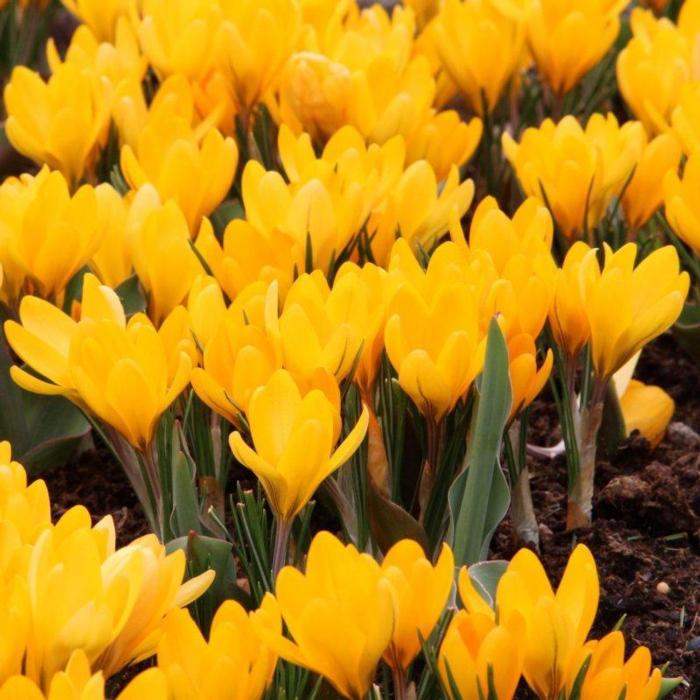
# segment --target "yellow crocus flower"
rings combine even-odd
[[[580,652],[580,658],[571,666],[567,688],[569,693],[585,660],[590,659],[588,668],[580,690],[581,700],[616,700],[623,695],[630,700],[656,700],[661,689],[662,675],[658,668],[651,669],[651,655],[648,648],[641,646],[625,662],[625,640],[621,631],[613,631],[600,640],[593,640],[587,643]]]
[[[278,657],[258,636],[256,629],[261,625],[272,634],[281,634],[282,625],[279,607],[270,594],[266,594],[259,609],[247,613],[240,604],[232,600],[225,600],[214,616],[207,642],[187,610],[178,609],[169,614],[164,623],[161,638],[158,645],[158,668],[164,673],[173,697],[194,700],[260,700],[271,682]]]
[[[273,510],[282,523],[290,523],[311,498],[322,481],[343,465],[359,447],[367,431],[368,413],[364,408],[359,421],[339,446],[334,449],[340,434],[340,422],[337,416],[338,410],[320,389],[313,389],[303,396],[287,370],[276,370],[265,385],[253,392],[247,413],[254,449],[247,445],[238,431],[230,436],[231,449],[238,460],[253,471],[260,480]]]
[[[656,19],[652,12],[641,8],[633,8],[630,21],[633,36],[619,55],[617,61],[617,80],[620,92],[635,116],[641,121],[650,134],[662,133],[668,129],[673,111],[679,101],[683,85],[700,76],[693,63],[691,47],[688,41],[674,24],[667,18]]]
[[[421,248],[428,252],[449,229],[452,217],[459,219],[465,214],[474,197],[474,183],[470,178],[460,183],[459,170],[453,166],[446,180],[439,184],[433,169],[427,161],[417,161],[406,168],[395,188],[384,202],[374,210],[367,226],[371,236],[372,257],[380,264],[387,264],[397,234],[408,241],[414,251]]]
[[[422,271],[404,241],[398,240],[394,248],[392,266],[396,269],[399,259],[414,259],[398,275],[404,277],[391,301],[385,331],[385,344],[388,357],[398,374],[400,384],[422,413],[436,423],[464,396],[472,381],[481,370],[485,348],[485,335],[481,332],[478,298],[465,280],[461,279],[461,270],[456,269],[452,272],[457,278],[445,278],[435,273],[441,263],[441,256],[433,255],[426,274]]]
[[[127,17],[119,17],[116,24],[115,36],[111,42],[104,40],[100,41],[87,25],[80,25],[73,34],[63,60],[52,38],[47,45],[47,61],[52,73],[58,71],[64,62],[74,63],[80,70],[89,69],[99,76],[106,78],[113,89],[117,89],[125,81],[141,82],[148,67],[148,62],[141,52],[136,35]]]
[[[8,178],[0,187],[0,212],[4,221],[0,224],[0,254],[8,281],[8,301],[15,303],[22,287],[44,298],[61,303],[65,288],[71,279],[90,259],[99,247],[104,233],[99,225],[96,191],[86,184],[71,196],[68,184],[61,173],[44,168],[35,176],[23,175],[19,178]]]
[[[523,667],[522,624],[513,614],[507,624],[497,624],[490,615],[459,610],[451,620],[440,647],[438,658],[438,667],[443,688],[449,699],[454,700],[453,683],[459,693],[460,700],[479,700],[489,695],[489,677],[493,678],[493,684],[498,700],[511,700],[517,687]]]
[[[679,142],[672,133],[665,133],[656,137],[645,145],[632,177],[624,192],[622,199],[622,205],[627,222],[632,232],[644,226],[663,203],[664,178],[667,172],[677,172],[681,157],[681,150]]]
[[[674,170],[668,171],[663,182],[665,210],[666,218],[677,235],[696,252],[700,252],[700,203],[696,195],[698,186],[700,186],[700,152],[690,154],[685,164],[682,177]]]
[[[510,419],[515,418],[518,413],[531,404],[540,392],[549,378],[553,364],[553,354],[551,349],[547,350],[544,360],[538,370],[537,363],[537,350],[533,337],[525,333],[521,333],[512,337],[508,342],[510,380],[512,397],[510,415]]]
[[[507,624],[511,617],[524,617],[525,633],[519,645],[524,655],[523,674],[529,686],[540,700],[555,700],[565,685],[570,664],[578,655],[585,642],[597,610],[599,595],[599,584],[595,561],[585,545],[577,545],[571,556],[555,595],[543,568],[535,553],[523,548],[513,557],[498,584],[495,601],[500,620]]]
[[[53,675],[48,683],[48,688],[46,694],[31,680],[25,676],[16,675],[8,679],[4,684],[0,684],[0,700],[75,700],[105,700],[105,680],[102,672],[92,673],[87,657],[82,650],[78,649],[71,656],[64,670],[59,671]],[[119,694],[115,700],[140,700],[145,697],[151,700],[167,700],[168,696],[165,678],[160,669],[149,669],[137,675]]]
[[[278,304],[276,284],[272,283],[268,288],[262,290],[265,308],[261,318],[257,319],[233,305],[225,312],[204,348],[201,368],[195,368],[192,373],[192,385],[199,398],[215,411],[236,425],[240,423],[240,414],[248,411],[251,396],[257,388],[265,385],[275,371],[282,367],[282,356],[277,327]]]
[[[534,0],[527,15],[527,41],[538,70],[557,96],[561,97],[571,90],[589,70],[599,62],[611,47],[619,32],[620,24],[619,15],[629,0]]]
[[[590,326],[592,361],[595,373],[603,381],[608,379],[645,345],[669,328],[677,319],[683,307],[689,288],[688,272],[681,272],[676,248],[669,245],[656,250],[635,266],[637,248],[636,244],[628,244],[614,253],[606,244],[604,264],[601,269],[595,250],[588,251],[581,263],[580,277],[586,312]]]
[[[162,79],[175,74],[180,74],[190,79],[202,77],[215,62],[215,37],[221,22],[221,9],[218,2],[211,0],[140,0],[140,21],[138,28],[138,34],[142,49],[158,76]]]
[[[661,387],[645,384],[637,380],[631,379],[625,391],[620,394],[620,407],[622,411],[626,431],[628,435],[636,430],[648,441],[652,449],[656,448],[663,438],[675,411],[675,404],[673,400]]]
[[[391,587],[378,564],[370,555],[358,552],[354,545],[345,545],[328,532],[319,532],[310,545],[304,573],[290,566],[284,567],[277,577],[275,593],[283,619],[294,641],[259,630],[260,635],[280,657],[325,677],[342,696],[351,700],[362,700],[372,684],[376,667],[392,638],[394,617]]]
[[[288,293],[279,321],[281,344],[285,367],[294,375],[307,383],[319,366],[335,377],[339,383],[346,377],[356,364],[364,339],[362,335],[363,325],[362,312],[363,288],[353,284],[353,280],[347,277],[341,278],[330,288],[326,279],[319,270],[310,275],[304,274],[293,283]]]
[[[64,6],[91,30],[99,41],[106,42],[111,42],[114,38],[117,23],[119,18],[128,16],[129,6],[128,0],[61,0]]]
[[[92,256],[89,265],[102,282],[112,288],[116,288],[131,276],[133,270],[131,244],[126,232],[129,207],[122,196],[108,183],[103,183],[94,188],[97,202],[97,224],[100,231],[101,244]]]
[[[128,144],[123,147],[121,154],[121,168],[128,183],[135,191],[149,182],[155,187],[163,201],[173,198],[181,208],[193,237],[201,224],[202,218],[210,214],[224,199],[232,183],[238,160],[238,150],[234,140],[229,137],[223,137],[219,131],[213,128],[207,131],[201,138],[183,121],[164,110],[155,112],[142,129],[134,149]]]
[[[144,314],[135,314],[127,324],[121,303],[113,291],[100,285],[93,275],[85,275],[80,321],[76,322],[48,302],[32,297],[25,297],[20,307],[20,322],[6,321],[5,332],[9,344],[28,365],[47,379],[40,379],[17,366],[11,367],[11,376],[23,388],[40,394],[64,394],[82,408],[96,415],[119,432],[137,449],[145,451],[151,443],[158,419],[188,383],[192,362],[191,339],[178,337],[183,331],[189,335],[189,321],[181,322],[185,310],[178,306],[157,330]]]
[[[179,347],[166,346],[165,338],[167,319],[159,333],[144,314],[135,314],[125,327],[111,321],[81,321],[70,343],[69,364],[70,376],[82,403],[93,413],[120,433],[138,450],[145,452],[151,445],[158,419],[188,384],[192,365],[191,357]],[[186,313],[180,306],[173,313]],[[172,355],[175,363],[169,362]]]
[[[209,342],[214,336],[225,319],[226,313],[226,304],[223,291],[214,277],[204,274],[200,274],[194,279],[187,297],[187,309],[193,334],[197,345],[200,350],[205,349]]]
[[[157,326],[179,305],[184,302],[196,277],[204,272],[201,264],[190,243],[190,237],[187,222],[181,210],[173,200],[169,200],[161,207],[147,214],[143,220],[140,230],[134,232],[133,239],[131,243],[134,268],[148,298],[148,312],[150,317]],[[202,218],[199,232],[212,228],[208,219]]]
[[[28,485],[26,472],[22,465],[11,459],[11,447],[9,442],[3,440],[0,444],[0,522],[3,528],[11,528],[17,536],[17,544],[30,545],[34,543],[41,531],[51,525],[51,511],[48,491],[45,483],[41,478]],[[7,550],[3,547],[3,554],[0,558],[0,562],[4,561]],[[0,563],[0,580],[2,580],[3,569]]]
[[[390,645],[384,654],[385,662],[398,672],[404,674],[421,649],[421,639],[428,639],[443,612],[453,585],[454,569],[454,557],[449,547],[444,543],[435,565],[427,559],[420,545],[413,540],[405,539],[395,544],[387,553],[382,564],[382,570],[394,593],[395,617],[394,629]]]
[[[520,63],[524,44],[525,33],[522,18],[505,12],[501,4],[493,0],[444,0],[433,26],[438,53],[447,72],[459,89],[472,111],[480,114],[485,110],[492,111],[499,101],[505,87],[513,76]]]
[[[223,19],[217,37],[217,60],[224,74],[231,81],[238,109],[247,115],[261,101],[274,85],[297,43],[301,29],[301,12],[298,0],[221,0]]]
[[[570,248],[563,262],[561,269],[557,270],[554,282],[554,290],[549,313],[549,323],[556,343],[570,359],[575,359],[590,338],[590,327],[581,286],[579,281],[581,264],[590,249],[585,243],[578,241]]]
[[[46,83],[38,74],[24,66],[15,67],[4,91],[4,99],[7,112],[6,135],[11,144],[20,152],[36,162],[62,172],[72,188],[94,169],[101,148],[105,145],[108,135],[111,102],[110,87],[106,78],[100,78],[94,71],[66,62],[56,69]]]
[[[69,355],[72,341],[77,331],[78,323],[51,303],[33,296],[25,296],[19,307],[19,323],[9,320],[4,325],[4,332],[9,345],[20,358],[48,381],[40,379],[17,366],[10,368],[11,376],[17,384],[28,391],[46,394],[65,394],[74,401],[79,400],[70,372]],[[99,321],[107,320],[121,326],[125,325],[125,315],[119,299],[113,290],[100,284],[95,276],[89,273],[84,276],[80,319]]]
[[[700,117],[700,82],[694,81],[683,85],[680,90],[680,95],[676,106],[671,115],[672,132],[679,140],[685,155],[690,155],[700,148],[700,129],[697,124]]]
[[[584,129],[573,116],[566,116],[557,124],[547,118],[538,128],[526,128],[518,144],[506,133],[503,137],[503,148],[526,195],[545,200],[564,235],[571,239],[581,236],[585,230],[594,228],[600,221],[613,197],[620,194],[645,145],[645,132],[640,122],[627,122],[620,127],[614,115],[592,114]]]

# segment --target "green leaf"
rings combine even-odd
[[[212,226],[217,237],[221,239],[227,226],[232,220],[245,218],[243,206],[238,199],[224,201],[212,214],[210,218]]]
[[[700,305],[686,303],[677,322],[672,328],[673,335],[677,342],[690,358],[694,361],[696,365],[700,366]]]
[[[15,384],[9,374],[9,368],[13,365],[11,356],[3,338],[0,342],[0,440],[9,440],[12,446],[13,458],[22,463],[31,477],[65,464],[77,448],[79,443],[90,431],[90,425],[79,409],[63,397],[35,394],[25,391]]]
[[[497,587],[499,582],[507,567],[508,562],[503,560],[494,560],[492,561],[484,561],[470,565],[468,570],[469,576],[475,588],[484,600],[493,608],[495,607],[495,600]]]
[[[370,483],[367,490],[368,499],[369,523],[373,538],[383,553],[387,552],[392,546],[402,539],[412,539],[418,542],[427,554],[429,551],[429,545],[427,536],[421,524],[405,510],[379,493],[375,487]]]
[[[496,528],[507,512],[510,499],[508,487],[500,466],[500,456],[503,432],[510,411],[511,395],[509,374],[508,353],[504,338],[496,321],[492,320],[489,330],[485,363],[473,412],[464,469],[453,482],[449,494],[450,523],[448,538],[454,553],[456,566],[467,565],[486,559],[491,538]]]
[[[221,539],[199,535],[191,531],[188,536],[180,537],[167,543],[166,549],[169,553],[181,548],[187,555],[188,573],[191,578],[211,569],[215,571],[216,576],[210,587],[191,607],[194,616],[204,635],[208,633],[215,612],[224,601],[232,598],[240,600],[244,598],[243,593],[237,586],[236,570],[231,543]]]
[[[201,525],[199,519],[199,504],[198,493],[195,478],[195,473],[186,456],[181,450],[173,455],[171,467],[172,471],[172,484],[173,504],[172,513],[170,519],[171,528],[176,535],[184,535],[192,531],[201,534]]]
[[[600,454],[608,458],[612,458],[627,435],[624,418],[615,387],[614,382],[608,382],[604,402],[602,422],[598,435],[598,444],[597,448]]]
[[[143,294],[140,286],[138,277],[133,275],[118,286],[115,291],[119,297],[124,309],[126,315],[130,316],[136,313],[145,311],[146,307],[146,300]]]
[[[683,678],[679,677],[674,678],[663,678],[661,682],[661,687],[657,699],[658,700],[665,697],[682,684],[684,683]]]

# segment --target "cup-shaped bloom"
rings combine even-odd
[[[438,181],[446,180],[453,166],[460,167],[471,158],[479,144],[483,130],[483,123],[477,116],[467,122],[462,120],[459,114],[454,110],[444,110],[427,119],[413,130],[407,138],[407,161],[411,163],[421,160],[426,160],[434,170]]]
[[[261,629],[261,636],[280,657],[325,677],[343,697],[355,700],[364,698],[372,683],[376,667],[391,640],[394,623],[392,590],[378,563],[368,554],[358,552],[354,545],[345,545],[328,532],[319,532],[310,545],[304,573],[290,566],[284,567],[277,578],[275,592],[284,621],[294,641],[275,635],[265,634]]]
[[[84,24],[91,30],[99,41],[110,42],[114,39],[118,18],[128,16],[129,4],[128,0],[62,0],[63,5]]]
[[[97,222],[101,242],[91,259],[89,265],[102,282],[114,289],[131,276],[133,270],[131,244],[130,238],[127,234],[127,221],[129,217],[129,207],[124,199],[109,183],[102,183],[95,188],[95,194],[97,202]]]
[[[13,366],[10,371],[13,380],[20,386],[28,391],[45,394],[66,394],[71,400],[78,401],[78,395],[71,374],[69,356],[71,345],[79,324],[51,303],[33,296],[27,296],[22,299],[19,309],[20,323],[10,320],[4,324],[5,335],[11,348],[33,370],[46,379],[41,379],[17,366]],[[91,319],[95,321],[108,320],[123,327],[126,323],[124,312],[118,297],[113,290],[100,284],[95,276],[89,273],[84,276],[80,316],[81,320]]]
[[[3,607],[0,611],[0,690],[5,680],[23,671],[23,664],[31,631],[31,603],[30,594],[25,579],[17,574],[17,563],[18,559],[15,555],[19,546],[18,542],[12,542],[13,533],[4,524],[0,532],[0,543],[2,554],[0,562],[0,595],[2,595]],[[24,696],[10,695],[8,700]],[[4,568],[13,569],[5,573],[2,569]]]
[[[386,272],[383,268],[368,262],[360,267],[352,262],[346,262],[338,269],[333,286],[333,305],[337,307],[345,299],[346,320],[355,328],[362,339],[360,354],[355,370],[354,379],[359,387],[366,402],[370,403],[384,345],[384,329],[390,292]]]
[[[384,655],[385,661],[396,670],[404,673],[421,649],[421,638],[427,639],[437,623],[444,609],[453,585],[454,571],[454,557],[449,547],[444,543],[435,566],[427,559],[420,545],[413,540],[405,539],[397,543],[388,551],[382,564],[382,570],[394,593],[395,615],[394,629],[390,645]]]
[[[556,343],[568,357],[575,358],[588,341],[590,337],[590,327],[581,286],[579,281],[581,264],[590,249],[585,243],[578,241],[570,248],[561,267],[555,275],[553,295],[549,312],[549,322]]]
[[[140,84],[148,67],[147,59],[142,55],[134,29],[125,15],[117,20],[115,35],[111,42],[102,41],[85,25],[80,25],[73,34],[68,47],[63,58],[52,38],[47,45],[47,61],[52,73],[59,71],[63,63],[68,62],[72,63],[80,70],[89,70],[101,78],[106,78],[113,91],[119,91],[123,83]]]
[[[284,365],[294,375],[308,382],[319,367],[323,368],[341,382],[355,366],[362,347],[366,305],[365,288],[354,284],[351,278],[342,278],[330,289],[324,275],[319,271],[301,276],[293,283],[288,293],[279,322]]]
[[[46,684],[48,692],[44,693],[36,683],[25,676],[16,675],[9,678],[4,684],[0,682],[0,700],[74,700],[105,700],[105,675],[100,671],[93,673],[88,659],[83,649],[78,649],[71,654],[65,669],[55,673]],[[150,700],[168,700],[168,691],[165,677],[159,669],[149,669],[136,676],[119,694],[115,700],[138,700],[146,697]]]
[[[676,173],[680,162],[681,154],[680,144],[672,133],[666,133],[658,136],[646,144],[630,181],[625,189],[622,201],[622,205],[628,225],[633,232],[647,223],[663,203],[665,174],[669,172]]]
[[[143,220],[140,230],[136,231],[132,241],[132,251],[134,267],[148,298],[148,311],[150,317],[157,326],[170,314],[175,307],[184,302],[196,277],[203,272],[201,264],[191,246],[188,226],[184,216],[177,204],[173,200],[169,200],[161,207],[149,213]],[[211,227],[210,222],[205,217],[201,223],[200,231]]]
[[[479,329],[479,313],[477,301],[467,283],[456,281],[446,283],[437,289],[431,297],[425,298],[413,285],[406,283],[399,288],[392,300],[385,331],[385,343],[388,357],[398,374],[400,384],[422,413],[431,420],[438,421],[464,396],[483,364],[485,341]]]
[[[683,307],[689,288],[688,272],[681,272],[676,248],[669,245],[656,250],[635,266],[637,245],[629,243],[614,253],[605,245],[605,260],[602,270],[597,258],[597,251],[590,250],[581,262],[580,277],[590,329],[593,368],[600,380],[608,379],[646,344],[668,329],[677,319]]]
[[[142,49],[159,77],[164,78],[179,73],[190,79],[195,79],[204,75],[213,64],[215,56],[214,38],[221,22],[221,13],[218,3],[213,3],[208,0],[142,0],[140,7],[141,22],[138,26],[138,34]]]
[[[305,270],[305,254],[308,249],[305,243],[277,228],[265,233],[243,219],[234,219],[226,227],[223,238],[223,246],[217,239],[210,227],[203,229],[196,241],[196,248],[206,262],[223,290],[229,298],[234,299],[251,284],[259,282],[267,286],[274,281],[279,285],[280,295],[284,297],[295,276],[295,271]],[[320,263],[320,256],[315,256],[319,248],[314,248],[312,243],[315,267]]]
[[[585,545],[578,545],[571,555],[555,595],[540,561],[534,553],[526,549],[520,550],[510,562],[497,587],[496,602],[500,620],[507,622],[512,615],[522,615],[525,621],[525,634],[521,642],[524,653],[523,675],[531,689],[541,698],[556,698],[566,683],[568,669],[584,644],[597,611],[599,596],[599,583],[595,561]]]
[[[136,190],[149,182],[155,187],[163,201],[174,198],[184,214],[193,237],[203,218],[211,213],[224,199],[232,183],[238,160],[238,150],[232,138],[222,136],[218,130],[211,128],[200,138],[183,120],[175,119],[169,113],[159,113],[144,125],[134,149],[128,144],[123,147],[121,155],[122,170],[129,185]]]
[[[652,449],[656,448],[663,438],[675,410],[675,404],[673,400],[661,387],[645,384],[637,380],[632,379],[620,397],[620,404],[627,434],[637,431],[648,441]]]
[[[537,350],[533,337],[525,333],[521,333],[508,340],[509,366],[512,398],[510,416],[512,420],[518,413],[531,404],[547,382],[553,366],[553,352],[549,348],[539,369],[537,365]]]
[[[538,70],[557,96],[562,96],[571,90],[587,72],[601,60],[615,41],[620,27],[619,14],[627,4],[627,0],[572,0],[563,3],[556,0],[535,0],[527,16],[527,41]]]
[[[620,194],[641,153],[645,143],[644,129],[639,122],[627,122],[620,127],[614,115],[593,114],[584,129],[573,116],[566,116],[557,124],[547,118],[538,128],[527,128],[518,144],[506,133],[503,137],[504,150],[526,195],[546,200],[557,223],[565,236],[575,238],[599,223],[613,197]]]
[[[120,433],[137,449],[145,452],[151,444],[158,421],[163,413],[188,384],[192,365],[191,357],[178,346],[169,346],[167,320],[158,332],[145,314],[137,314],[124,326],[109,320],[97,321],[89,320],[81,321],[70,343],[69,362],[70,377],[81,401],[89,410]],[[177,307],[173,313],[186,313],[182,307]]]
[[[427,161],[417,161],[406,168],[397,185],[386,200],[374,210],[368,224],[373,256],[379,264],[387,264],[395,240],[398,235],[407,240],[413,249],[430,250],[449,229],[452,217],[459,219],[465,214],[471,203],[474,195],[474,183],[470,178],[460,183],[458,169],[453,166],[445,182],[439,184],[434,171]]]
[[[672,113],[672,131],[679,140],[685,155],[689,155],[700,149],[700,83],[693,81],[682,86],[677,105]]]
[[[90,516],[86,509],[78,508],[68,513],[54,528],[43,531],[32,550],[28,567],[27,579],[32,598],[33,633],[27,651],[25,674],[44,687],[54,673],[64,668],[73,650],[82,648],[94,670],[102,670],[108,678],[131,662],[149,657],[154,653],[163,619],[173,609],[186,606],[205,591],[213,579],[213,572],[209,571],[183,584],[186,563],[184,552],[180,550],[168,555],[152,534],[114,551],[114,525],[109,517],[92,528]]]
[[[195,698],[214,700],[261,700],[271,680],[276,666],[277,656],[258,636],[255,626],[263,626],[272,634],[281,634],[282,624],[278,605],[270,594],[266,594],[259,609],[248,614],[238,602],[225,600],[214,616],[207,642],[187,610],[178,609],[169,614],[163,625],[162,636],[158,644],[158,666],[165,674],[169,688],[175,698]]]
[[[683,85],[699,75],[693,67],[691,46],[688,41],[674,24],[667,18],[656,19],[652,12],[634,7],[631,16],[631,25],[633,36],[619,55],[617,61],[617,81],[622,96],[636,117],[641,120],[650,134],[659,133],[667,130],[671,120],[672,113],[679,101]]]
[[[82,69],[71,63],[67,62],[58,68],[45,83],[38,74],[23,66],[16,67],[5,89],[4,98],[7,113],[6,136],[14,148],[40,165],[47,164],[50,168],[61,171],[72,187],[93,169],[101,147],[106,143],[110,116],[111,100],[109,82],[89,69]]]
[[[543,255],[547,257],[551,249],[553,234],[553,225],[551,215],[538,197],[530,197],[521,204],[511,219],[499,208],[496,198],[489,196],[482,200],[476,208],[469,231],[468,242],[456,216],[452,220],[450,231],[451,240],[470,251],[484,251],[489,254],[498,273],[502,273],[511,259],[515,256],[521,254],[532,258]]]
[[[461,700],[478,700],[489,696],[490,680],[493,684],[498,700],[511,700],[519,682],[523,667],[522,630],[522,620],[516,615],[511,616],[506,624],[498,624],[488,615],[459,610],[450,622],[440,647],[438,658],[438,668],[443,688],[450,700],[455,698],[454,688],[458,691]]]
[[[195,341],[200,349],[204,349],[213,337],[224,320],[226,315],[226,304],[223,291],[214,277],[204,274],[199,274],[191,285],[187,300],[187,308]]]
[[[5,250],[0,256],[9,258],[8,272],[11,279],[10,284],[15,288],[20,279],[27,278],[26,283],[37,295],[60,302],[66,286],[71,279],[90,259],[99,247],[102,237],[102,231],[99,225],[96,192],[90,185],[83,186],[71,197],[68,185],[62,173],[44,168],[35,176],[23,175],[20,179],[10,178],[0,186],[0,211],[4,217],[0,228],[0,244]]]
[[[208,589],[215,577],[213,569],[185,581],[186,567],[186,556],[182,549],[168,554],[155,535],[150,534],[135,540],[110,554],[102,563],[101,570],[103,581],[108,585],[115,581],[138,574],[132,581],[132,590],[129,599],[130,607],[124,609],[109,645],[92,665],[102,670],[108,678],[130,663],[148,658],[155,653],[164,621],[171,612],[188,606]]]
[[[500,5],[492,0],[445,0],[433,26],[439,54],[446,71],[460,90],[471,109],[475,112],[491,111],[495,108],[506,85],[514,74],[521,60],[525,34],[522,19],[505,13]]]
[[[665,210],[666,218],[677,235],[696,252],[700,252],[700,202],[695,194],[700,186],[700,152],[690,154],[685,164],[682,177],[675,171],[668,171],[663,182]]]
[[[45,482],[39,478],[27,486],[27,475],[23,466],[11,458],[11,447],[9,442],[4,441],[0,443],[0,525],[6,530],[10,528],[17,535],[16,540],[19,545],[32,545],[41,531],[51,525],[51,511],[49,497]],[[8,551],[3,545],[3,556],[0,556],[0,581],[3,577],[3,562]]]
[[[662,674],[658,668],[652,669],[651,653],[647,647],[641,646],[625,662],[625,640],[621,631],[613,631],[601,639],[588,642],[581,651],[580,657],[571,667],[567,686],[568,694],[572,689],[582,665],[588,659],[588,667],[580,691],[580,700],[598,700],[602,698],[618,698],[623,696],[631,700],[654,700],[659,696],[662,680]]]
[[[260,322],[232,306],[227,310],[204,347],[201,368],[195,368],[192,373],[192,385],[199,398],[214,410],[234,424],[239,424],[240,414],[248,411],[250,399],[256,389],[266,384],[274,372],[282,367],[282,355],[277,330],[277,291],[274,282],[264,292],[264,318]]]
[[[247,111],[256,106],[274,85],[286,62],[296,47],[301,29],[301,10],[297,0],[224,0],[222,4],[223,19],[217,38],[217,59],[222,69],[232,82],[239,109]]]
[[[345,463],[358,448],[364,438],[368,423],[368,413],[365,407],[358,422],[339,446],[334,449],[339,437],[340,422],[337,417],[338,408],[332,404],[321,390],[313,389],[303,396],[287,370],[277,370],[266,384],[255,391],[250,399],[247,417],[254,449],[247,445],[238,431],[230,436],[231,449],[238,460],[253,471],[260,480],[275,514],[284,522],[290,522],[308,502],[322,481]]]

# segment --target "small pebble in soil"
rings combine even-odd
[[[661,581],[656,585],[656,590],[659,594],[666,595],[670,592],[670,587],[665,581]]]
[[[688,642],[687,647],[688,651],[700,651],[700,636],[696,636]]]

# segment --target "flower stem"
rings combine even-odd
[[[394,700],[406,700],[407,696],[406,677],[399,665],[392,667],[394,694]]]
[[[602,419],[605,393],[608,381],[596,378],[593,385],[590,404],[582,407],[576,423],[576,438],[580,461],[580,470],[569,495],[569,499],[567,511],[567,530],[590,527],[592,519],[592,503],[594,490],[597,438]]]
[[[272,565],[272,569],[273,581],[276,580],[278,573],[286,563],[288,544],[291,531],[291,522],[286,520],[278,519],[275,537]]]

